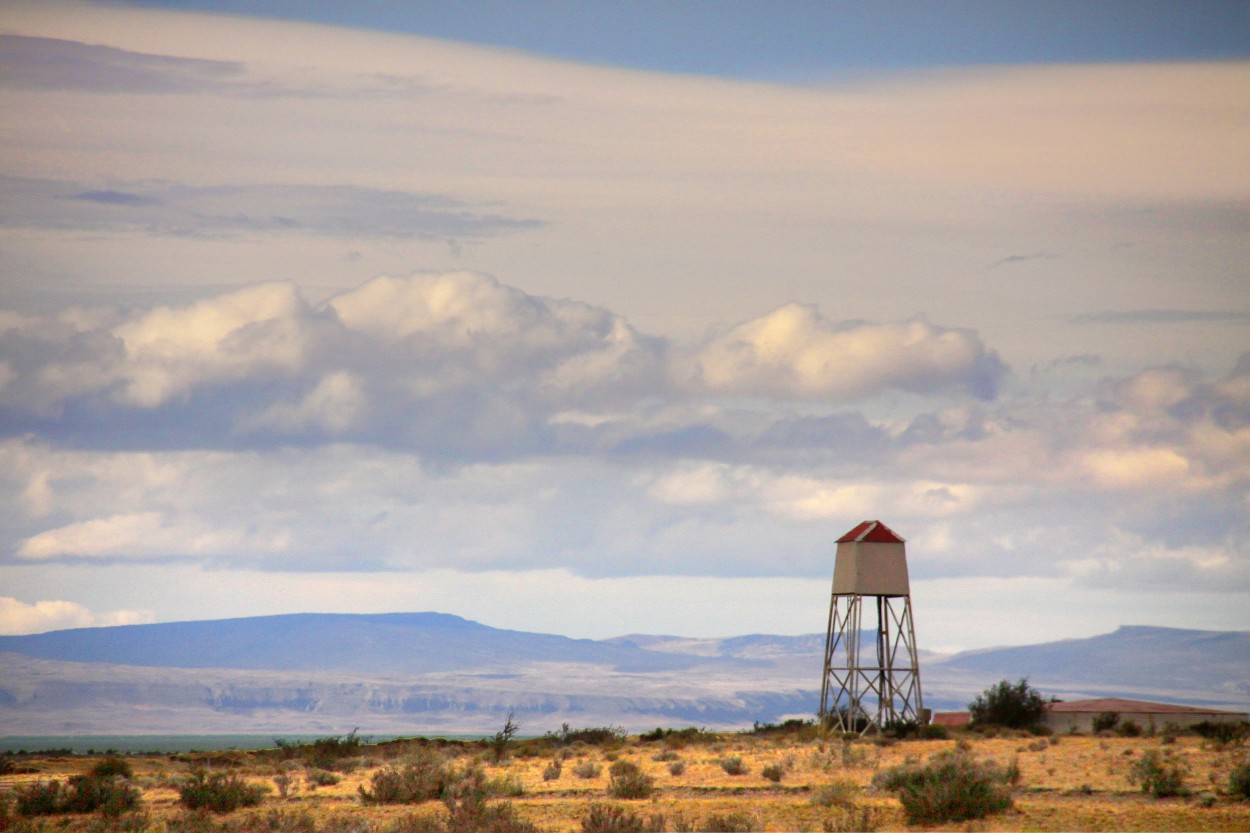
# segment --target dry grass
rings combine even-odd
[[[885,767],[923,760],[960,742],[978,759],[994,759],[1005,766],[1015,760],[1021,774],[1012,811],[985,820],[936,828],[958,830],[1250,830],[1250,803],[1223,795],[1231,771],[1250,751],[1219,747],[1191,736],[1165,745],[1160,738],[1105,738],[1065,736],[1054,741],[1024,736],[991,738],[963,734],[945,741],[856,742],[726,734],[679,746],[633,740],[561,748],[546,740],[513,742],[511,754],[497,765],[485,744],[448,744],[439,750],[457,770],[479,760],[489,779],[509,779],[523,789],[522,795],[491,800],[511,802],[519,817],[550,833],[578,832],[592,802],[624,805],[648,821],[662,815],[666,830],[699,829],[715,816],[746,815],[762,830],[844,830],[865,820],[880,830],[907,830],[899,801],[870,787],[874,773]],[[232,770],[273,790],[260,807],[215,818],[217,827],[283,832],[272,811],[314,820],[321,830],[385,831],[388,826],[415,813],[444,818],[442,804],[363,806],[358,792],[382,766],[411,760],[417,746],[392,743],[362,749],[359,758],[346,762],[337,785],[314,786],[302,761],[264,753],[240,755]],[[144,799],[146,821],[132,819],[111,823],[92,817],[18,822],[19,829],[33,832],[63,830],[99,831],[108,823],[132,832],[161,831],[180,814],[177,786],[197,762],[152,757],[130,759]],[[1185,762],[1190,797],[1159,800],[1144,794],[1130,776],[1130,764],[1149,749],[1165,749]],[[37,772],[0,776],[0,791],[10,793],[24,783],[86,773],[95,761],[75,757],[22,760]],[[609,774],[613,761],[631,761],[654,779],[655,791],[650,799],[627,801],[608,797]],[[577,778],[573,767],[586,760],[600,765],[596,778]],[[543,774],[557,754],[564,758],[560,777],[544,780]],[[747,773],[731,776],[721,761],[740,756]],[[785,777],[774,783],[762,773],[769,766],[782,767]],[[288,797],[279,796],[274,776],[286,776]],[[675,758],[686,765],[680,776],[669,771]],[[232,762],[213,761],[216,768]]]

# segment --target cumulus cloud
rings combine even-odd
[[[48,317],[9,315],[0,321],[0,345],[6,358],[0,396],[11,432],[72,430],[96,442],[142,447],[144,435],[172,447],[339,439],[416,449],[435,456],[506,456],[599,449],[633,453],[761,446],[828,445],[832,437],[853,435],[871,446],[874,429],[852,415],[732,416],[715,404],[719,397],[756,396],[780,401],[853,401],[891,390],[991,397],[1006,368],[974,333],[920,322],[834,325],[809,307],[791,304],[689,350],[639,332],[617,313],[579,301],[534,296],[479,273],[453,272],[376,278],[312,307],[291,283],[264,283],[204,298],[189,304],[132,310],[74,310]],[[658,402],[671,406],[657,419],[647,413]]]
[[[26,603],[11,597],[0,597],[0,635],[19,635],[39,633],[61,629],[150,623],[154,621],[153,612],[144,610],[119,610],[97,614],[78,603],[59,600],[44,600],[31,603]]]
[[[926,393],[952,389],[966,391],[985,399],[993,398],[1006,369],[1000,359],[972,331],[942,328],[920,320],[894,324],[836,323],[824,318],[814,307],[791,302],[760,318],[745,322],[705,346],[692,357],[688,382],[698,388],[725,393],[853,400],[890,388]]]

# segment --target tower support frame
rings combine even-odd
[[[832,595],[827,633],[819,717],[822,725],[833,731],[858,734],[884,730],[892,724],[923,721],[924,712],[910,595],[877,595],[836,592]],[[865,619],[876,631],[864,631]]]

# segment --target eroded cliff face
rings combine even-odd
[[[532,664],[505,672],[430,675],[421,679],[363,679],[333,674],[240,671],[225,669],[163,669],[93,663],[71,663],[0,654],[0,731],[12,734],[118,733],[237,733],[351,731],[486,733],[496,730],[506,714],[513,711],[529,733],[557,729],[564,721],[576,725],[617,725],[630,729],[647,729],[658,725],[691,724],[713,728],[734,728],[815,711],[819,691],[785,685],[776,691],[774,681],[734,679],[734,674],[716,673],[689,680],[674,672],[640,675],[573,663]]]

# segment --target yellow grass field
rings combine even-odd
[[[506,794],[488,800],[492,805],[509,802],[517,817],[546,832],[579,831],[592,803],[626,807],[652,829],[681,830],[723,829],[788,830],[910,830],[897,797],[872,786],[875,773],[906,762],[921,762],[958,744],[976,759],[1016,764],[1020,774],[1010,810],[984,819],[951,823],[927,829],[1028,831],[1035,830],[1250,830],[1250,803],[1227,794],[1229,773],[1250,755],[1244,746],[1215,744],[1196,737],[1033,737],[1022,733],[990,738],[957,732],[950,739],[889,741],[826,739],[801,734],[697,734],[650,741],[616,737],[604,743],[560,743],[550,739],[513,740],[502,761],[496,762],[488,744],[414,741],[362,746],[336,764],[338,783],[317,787],[304,749],[128,758],[144,800],[141,811],[110,820],[100,815],[15,817],[11,797],[22,785],[89,772],[96,758],[15,758],[16,770],[0,777],[0,791],[9,796],[4,825],[11,830],[164,830],[403,831],[414,814],[438,817],[447,812],[438,800],[415,805],[365,805],[359,789],[370,787],[374,773],[435,749],[457,770],[477,764]],[[260,805],[189,824],[176,787],[196,767],[236,773],[271,790]],[[1131,763],[1154,748],[1184,763],[1187,796],[1160,800],[1144,793],[1130,775]],[[609,767],[620,760],[634,762],[655,780],[651,797],[627,801],[608,796]],[[722,762],[739,757],[743,772],[731,775]],[[780,767],[780,781],[765,778],[765,768]],[[561,760],[559,777],[549,777],[556,758]],[[590,767],[597,764],[596,775],[581,778]]]

